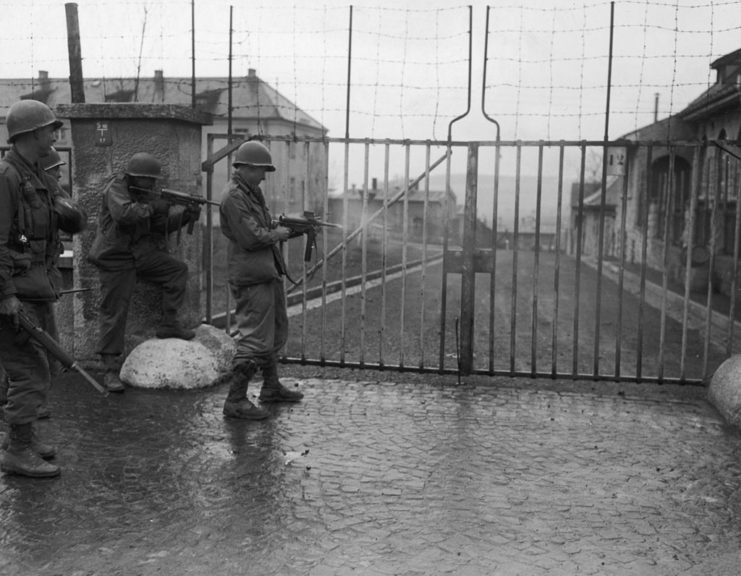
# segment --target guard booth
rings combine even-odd
[[[164,182],[167,187],[191,194],[200,192],[201,133],[203,125],[211,123],[209,117],[188,107],[131,103],[99,104],[82,103],[56,106],[56,115],[66,123],[60,143],[69,147],[69,172],[73,197],[88,213],[88,227],[86,231],[73,237],[70,255],[72,273],[68,283],[72,289],[90,289],[63,296],[66,300],[60,308],[60,337],[62,344],[83,362],[92,363],[99,361],[96,352],[100,295],[98,271],[85,259],[95,237],[103,190],[110,176],[123,170],[131,156],[137,152],[150,152],[162,162]],[[202,247],[200,227],[195,227],[192,236],[183,232],[178,244],[174,234],[168,239],[169,250],[188,265],[190,271],[187,300],[182,314],[185,322],[195,326],[201,318],[200,286],[202,281]],[[161,314],[161,298],[157,288],[142,284],[137,286],[130,305],[126,339],[126,353],[153,335]]]

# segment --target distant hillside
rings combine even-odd
[[[512,176],[500,176],[499,183],[498,218],[500,228],[513,228],[514,222],[516,191],[516,178]],[[543,177],[541,193],[541,218],[542,226],[555,227],[557,215],[558,185],[558,177]],[[520,176],[519,213],[521,224],[523,219],[535,219],[537,202],[537,176]],[[485,221],[491,224],[494,190],[494,176],[490,174],[480,174],[478,184],[478,216]],[[465,174],[451,174],[451,187],[457,198],[458,204],[462,206],[465,198],[465,190],[466,178]],[[562,219],[567,219],[571,182],[564,182],[562,196]],[[430,176],[430,189],[444,189],[446,179],[444,173]]]

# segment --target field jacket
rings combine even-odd
[[[56,267],[60,246],[56,214],[53,209],[54,199],[59,190],[56,181],[36,164],[29,163],[12,147],[0,162],[0,299],[13,295],[22,300],[51,301],[57,300],[61,286],[61,275]]]
[[[236,172],[225,188],[220,208],[221,233],[229,240],[228,253],[228,281],[234,285],[245,286],[268,282],[281,278],[286,270],[282,255],[278,245],[279,239],[263,194],[259,187],[251,187]]]
[[[181,206],[171,206],[165,201],[155,199],[151,201],[144,195],[136,198],[129,192],[126,176],[120,175],[111,180],[104,190],[96,235],[87,259],[101,270],[116,271],[136,268],[136,260],[144,255],[156,250],[167,251],[167,236],[190,221],[190,214]]]

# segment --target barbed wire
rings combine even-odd
[[[741,3],[734,0],[675,1],[623,0],[615,5],[613,70],[612,85],[607,87],[609,0],[559,0],[539,4],[523,1],[472,5],[410,0],[390,5],[357,2],[350,31],[349,3],[302,4],[294,0],[253,0],[247,5],[236,4],[232,48],[233,83],[243,82],[250,70],[284,96],[287,102],[233,102],[233,113],[264,113],[269,104],[296,123],[302,112],[314,117],[334,134],[344,133],[346,114],[355,136],[441,139],[453,119],[465,109],[466,98],[482,90],[486,112],[503,122],[502,138],[600,138],[606,90],[613,90],[611,131],[624,134],[653,121],[655,115],[673,116],[710,89],[713,83],[711,63],[741,47]],[[195,28],[190,20],[191,0],[127,0],[124,7],[119,1],[105,0],[79,5],[83,67],[87,80],[100,79],[105,97],[125,88],[111,81],[152,77],[160,70],[162,83],[188,94],[192,58],[190,42],[194,31],[196,77],[209,80],[208,89],[226,87],[229,64],[229,2],[225,0],[197,0]],[[33,0],[18,11],[18,4],[0,0],[5,20],[0,46],[0,67],[6,77],[0,81],[6,100],[1,107],[36,89],[45,70],[58,86],[68,78],[67,42],[63,0]],[[473,86],[467,79],[469,34],[474,37]],[[495,15],[487,32],[483,26],[485,9]],[[488,33],[489,49],[484,63],[483,36]],[[486,86],[482,86],[482,65],[487,65]],[[149,19],[143,36],[142,19],[146,11]],[[469,10],[473,10],[473,30],[469,30]],[[351,97],[349,111],[344,101],[349,91]],[[352,67],[352,77],[347,76],[348,61]],[[352,54],[347,43],[352,31]]]

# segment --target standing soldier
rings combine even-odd
[[[277,354],[287,340],[288,322],[282,276],[287,272],[278,243],[289,239],[290,232],[287,228],[274,225],[259,184],[265,179],[265,173],[275,171],[269,150],[260,142],[247,141],[238,148],[233,165],[234,171],[224,193],[220,209],[221,231],[229,239],[228,256],[228,278],[230,289],[236,303],[236,313],[240,335],[230,377],[230,387],[223,409],[224,415],[231,418],[262,420],[268,416],[267,411],[249,401],[246,396],[249,381],[261,367],[264,380],[259,398],[262,403],[275,402],[297,402],[304,396],[301,392],[284,387],[279,381],[277,370]]]
[[[55,139],[55,133],[62,125],[48,106],[36,100],[23,100],[11,106],[6,118],[8,140],[12,147],[0,162],[0,360],[10,380],[4,414],[10,429],[0,457],[0,467],[3,471],[31,477],[51,477],[60,474],[59,467],[45,460],[55,457],[55,448],[40,442],[35,427],[39,409],[44,404],[51,377],[47,352],[40,344],[19,329],[19,311],[25,312],[33,322],[45,330],[54,330],[53,304],[58,297],[60,276],[55,266],[59,248],[58,231],[60,227],[74,234],[84,228],[85,216],[70,200],[60,196],[57,182],[42,170],[40,161],[49,154]]]
[[[111,179],[104,191],[96,236],[88,256],[89,261],[98,268],[101,285],[100,333],[98,351],[105,367],[104,384],[110,392],[123,392],[125,388],[119,377],[120,357],[124,351],[125,331],[130,301],[137,279],[160,286],[162,293],[162,322],[156,333],[157,338],[176,338],[190,340],[195,336],[194,331],[183,327],[178,319],[178,313],[185,301],[188,266],[167,252],[167,234],[199,219],[200,207],[173,206],[157,197],[156,182],[162,178],[161,162],[149,153],[139,152],[131,156],[124,172]]]

